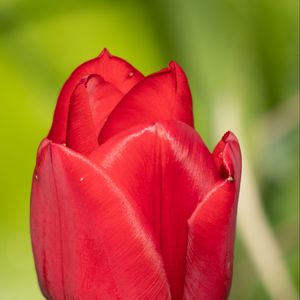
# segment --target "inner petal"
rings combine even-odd
[[[119,102],[123,95],[119,90],[109,83],[104,80],[100,75],[93,74],[79,83],[72,95],[70,103],[66,138],[67,146],[81,153],[86,154],[94,150],[98,146],[97,138],[108,116]]]

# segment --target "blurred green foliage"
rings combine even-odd
[[[288,115],[280,114],[284,107],[296,102],[299,94],[298,77],[299,50],[298,29],[298,2],[294,0],[282,1],[260,0],[221,0],[111,1],[74,1],[0,0],[0,52],[1,104],[0,132],[1,140],[0,155],[1,159],[0,246],[0,299],[11,300],[42,299],[37,284],[31,251],[29,232],[29,203],[32,171],[34,166],[36,149],[40,140],[46,135],[50,125],[58,91],[71,71],[82,62],[96,56],[105,46],[114,54],[125,58],[147,75],[167,65],[169,60],[176,60],[183,66],[190,80],[194,101],[197,127],[209,146],[213,147],[213,103],[226,100],[230,94],[241,107],[246,144],[261,192],[264,208],[284,254],[285,261],[295,285],[299,288],[299,201],[299,120],[295,111]],[[249,257],[241,238],[237,239],[235,269],[231,299],[270,299]]]

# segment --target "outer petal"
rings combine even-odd
[[[61,143],[65,142],[70,98],[75,88],[80,81],[91,74],[98,74],[107,82],[111,84],[123,94],[127,93],[133,86],[143,78],[142,74],[123,59],[110,55],[108,51],[105,48],[98,57],[87,62],[78,67],[71,75],[64,85],[60,93],[54,115],[52,127],[49,133],[48,138],[57,143]]]
[[[227,177],[219,181],[207,195],[203,202],[199,204],[189,221],[189,237],[187,255],[187,263],[184,296],[184,300],[218,300],[227,299],[231,283],[235,228],[237,204],[239,189],[241,170],[241,158],[239,146],[236,137],[231,133],[227,133],[215,149],[214,154],[221,178]]]
[[[120,184],[132,197],[141,208],[153,230],[153,235],[161,252],[170,285],[173,300],[182,299],[184,281],[187,238],[187,221],[198,204],[217,181],[218,175],[212,156],[199,136],[190,126],[178,121],[170,121],[149,125],[140,125],[125,131],[113,137],[105,143],[89,157],[96,163],[106,169],[109,174],[114,174]]]
[[[147,77],[136,85],[122,100],[110,115],[99,136],[99,142],[102,143],[120,131],[131,127],[140,123],[155,122],[166,120],[178,120],[184,122],[193,127],[192,99],[187,79],[182,69],[176,63],[171,62],[168,68]]]
[[[42,144],[34,177],[31,204],[31,234],[36,266],[41,288],[45,296],[49,299],[61,300],[66,299],[87,300],[108,299],[153,299],[170,299],[170,294],[161,259],[156,250],[150,234],[142,216],[129,198],[128,194],[121,190],[107,174],[100,168],[92,164],[88,160],[65,147],[46,142]]]

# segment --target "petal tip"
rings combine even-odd
[[[90,74],[90,75],[86,77],[84,84],[86,88],[88,88],[93,85],[99,81],[103,81],[103,79],[100,75],[93,73],[95,74]]]
[[[233,133],[234,132],[228,131],[223,135],[222,140],[225,143],[235,142],[238,143],[238,141],[237,136]]]
[[[103,49],[99,55],[98,56],[99,58],[104,57],[111,57],[111,55],[107,48],[103,48]]]
[[[226,179],[230,182],[234,181],[238,183],[240,182],[241,170],[241,153],[240,149],[239,142],[235,134],[228,130],[223,136],[220,142],[218,143],[213,152],[213,156],[217,167],[219,171],[221,178]]]
[[[176,61],[170,61],[168,65],[168,68],[166,68],[176,74],[176,73],[180,72],[184,72],[183,71],[181,67]]]
[[[174,61],[170,61],[168,65],[170,69],[174,69],[179,65]]]

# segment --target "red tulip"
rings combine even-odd
[[[98,57],[81,65],[73,72],[60,93],[51,130],[39,147],[33,180],[31,202],[31,235],[36,268],[41,289],[47,299],[59,300],[63,299],[92,300],[97,299],[148,300],[173,299],[196,300],[227,299],[231,281],[236,214],[241,168],[240,150],[237,139],[229,132],[225,134],[211,154],[193,127],[192,102],[187,80],[181,68],[174,61],[165,69],[146,77],[122,59],[112,56],[105,50]]]

